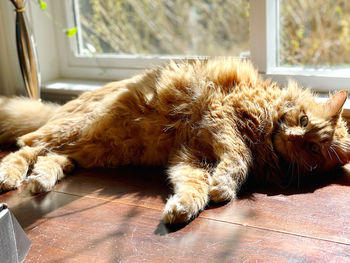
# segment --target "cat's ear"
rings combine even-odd
[[[337,115],[341,112],[343,106],[347,98],[348,94],[348,90],[341,90],[330,98],[329,98],[325,104],[326,111],[328,116],[331,117],[333,117]]]

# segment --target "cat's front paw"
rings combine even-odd
[[[233,200],[236,196],[236,188],[237,188],[235,183],[229,180],[225,180],[225,178],[224,177],[221,177],[217,178],[213,178],[210,183],[210,186],[209,193],[211,201],[216,202],[216,203],[225,202]]]
[[[206,200],[194,199],[189,195],[180,195],[176,194],[169,198],[164,209],[163,214],[163,220],[165,224],[172,224],[183,223],[187,222],[198,214],[198,212],[204,208]]]

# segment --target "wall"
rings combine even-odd
[[[25,95],[25,89],[18,61],[17,55],[15,35],[15,14],[13,5],[10,2],[10,0],[1,0],[0,3],[0,94],[9,96],[14,95]],[[36,39],[37,49],[42,82],[46,82],[55,79],[59,78],[60,74],[58,63],[58,55],[56,41],[54,32],[55,30],[53,22],[39,8],[34,0],[27,0],[26,11],[27,18]],[[52,13],[52,2],[55,0],[47,0],[48,7],[47,12]]]

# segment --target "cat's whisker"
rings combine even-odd
[[[327,151],[328,155],[331,160],[333,160],[333,158],[330,152],[330,149],[328,147]]]
[[[306,160],[302,160],[303,164],[306,166],[306,170],[309,170],[307,171],[312,172],[316,170],[318,166],[317,164],[313,165],[310,165]]]
[[[337,152],[333,147],[333,145],[331,145],[330,148],[334,154],[335,154],[338,159],[340,163],[344,163],[343,162],[339,156]]]

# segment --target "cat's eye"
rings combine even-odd
[[[320,147],[319,145],[315,143],[311,143],[309,147],[310,147],[310,151],[315,154],[319,154],[320,152]]]
[[[300,126],[302,127],[306,127],[308,124],[308,117],[305,115],[301,117],[300,120]]]

